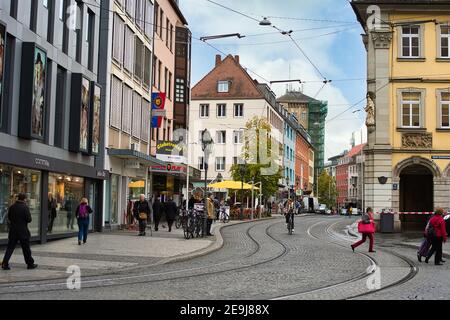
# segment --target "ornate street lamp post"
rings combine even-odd
[[[209,131],[205,128],[202,132],[201,136],[202,150],[204,153],[204,167],[205,171],[204,180],[204,196],[203,194],[204,202],[204,216],[205,218],[207,214],[207,180],[208,164],[208,160],[210,153],[211,153],[214,142]],[[207,220],[208,219],[204,218],[204,221],[203,236],[205,236]]]
[[[241,191],[242,197],[241,201],[239,219],[242,220],[243,218],[243,213],[244,195],[243,189],[244,179],[245,175],[247,171],[247,166],[245,160],[244,163],[241,163],[239,169],[241,177]]]

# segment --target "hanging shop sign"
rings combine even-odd
[[[152,116],[151,127],[154,128],[160,128],[162,123],[162,120],[165,115],[164,113],[163,112],[165,108],[166,93],[158,92],[160,93],[152,93]],[[164,114],[164,116],[160,115],[163,114]],[[160,114],[159,116],[158,113]]]
[[[91,100],[91,82],[81,74],[75,72],[72,76],[72,81],[71,85],[72,89],[71,96],[71,104],[70,115],[71,119],[70,124],[69,149],[70,151],[75,152],[89,153],[90,149],[89,143],[90,129],[89,131]]]
[[[178,173],[178,174],[187,172],[186,166],[184,166],[168,164],[169,165],[155,165],[150,167],[150,171],[152,172],[169,173]]]
[[[101,86],[92,81],[91,86],[92,97],[91,95],[92,107],[90,117],[91,121],[90,126],[90,135],[89,133],[90,140],[89,145],[90,149],[90,153],[94,155],[98,155],[100,148],[101,130],[100,126],[101,104],[101,90],[102,90]]]
[[[46,96],[47,72],[47,55],[46,51],[34,43],[30,42],[26,42],[22,44],[21,87],[21,92],[19,106],[19,129],[18,134],[21,138],[43,140],[45,131],[45,117],[47,110]]]
[[[159,140],[161,141],[157,141],[156,152],[156,158],[161,161],[175,163],[186,163],[187,159],[183,156],[183,152],[184,144],[178,142],[172,141],[163,141]]]

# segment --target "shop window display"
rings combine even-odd
[[[32,218],[32,222],[28,225],[32,236],[37,236],[39,235],[41,196],[41,191],[40,187],[41,179],[41,175],[39,171],[32,170],[10,166],[0,164],[0,239],[7,239],[8,235],[8,223],[7,214],[9,206],[13,204],[16,200],[17,195],[24,192],[27,196],[27,205],[29,206]]]
[[[74,232],[78,230],[77,222],[75,216],[75,211],[80,201],[84,196],[84,179],[80,177],[51,173],[49,175],[48,191],[49,191],[47,199],[48,205],[48,231],[47,229],[48,234],[57,233],[63,233]]]
[[[128,185],[129,189],[129,198],[133,201],[137,201],[139,198],[140,194],[145,194],[145,181],[143,180],[135,179],[131,179],[131,180]]]

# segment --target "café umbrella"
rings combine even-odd
[[[215,183],[208,185],[209,188],[222,189],[227,189],[240,190],[242,187],[242,182],[240,181],[224,181]],[[252,189],[252,185],[251,184],[243,183],[243,189],[246,190],[250,190]],[[253,191],[254,190],[259,190],[259,188],[257,187],[253,187]]]

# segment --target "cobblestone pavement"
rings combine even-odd
[[[364,299],[411,299],[448,297],[449,277],[441,281],[437,279],[428,281],[436,275],[443,276],[448,270],[447,265],[436,271],[434,265],[421,266],[414,269],[414,263],[402,257],[415,257],[415,251],[411,249],[393,247],[377,248],[377,253],[366,255],[367,245],[359,248],[354,254],[348,245],[355,240],[346,233],[346,226],[352,222],[349,218],[317,216],[296,217],[296,231],[294,235],[288,235],[284,221],[280,219],[269,220],[236,225],[222,229],[224,244],[221,249],[210,254],[189,260],[150,267],[136,268],[129,272],[120,271],[112,275],[81,278],[82,290],[68,291],[64,281],[47,281],[24,283],[17,285],[0,285],[0,298],[5,299],[191,299],[341,299],[351,298]],[[381,287],[393,286],[366,296],[377,282],[372,280],[379,275]],[[379,273],[368,274],[367,269],[374,266],[378,266]],[[409,281],[397,287],[397,282],[405,279]]]

